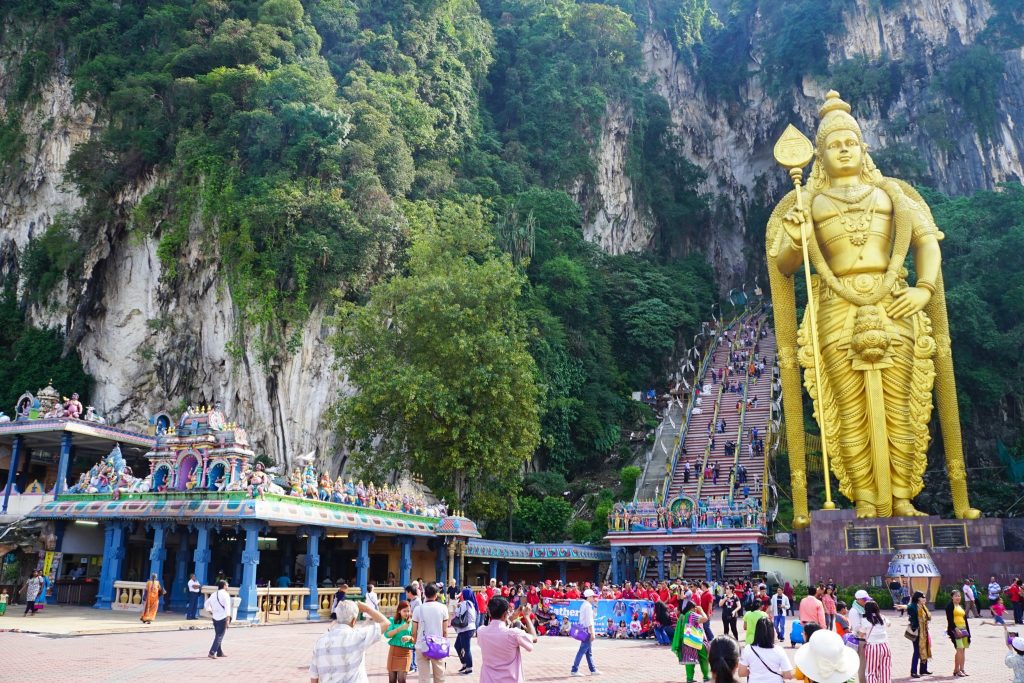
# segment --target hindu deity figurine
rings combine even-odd
[[[191,491],[195,490],[198,485],[198,474],[200,467],[197,465],[192,468],[192,470],[189,475],[188,479],[186,483],[186,490]]]
[[[302,477],[299,470],[296,466],[292,471],[289,477],[289,481],[290,495],[298,497],[302,497],[303,494],[302,489]]]
[[[302,489],[304,497],[314,499],[318,499],[318,489],[316,471],[312,464],[308,464],[303,468],[302,479]]]
[[[64,408],[65,416],[71,418],[80,419],[84,409],[79,397],[79,393],[73,393],[70,399],[65,398]]]
[[[333,494],[333,486],[330,478],[328,474],[322,473],[319,479],[318,498],[322,501],[329,501]]]
[[[357,500],[356,495],[356,490],[354,485],[351,479],[348,479],[345,484],[345,488],[346,502],[350,504],[356,504]]]
[[[340,475],[336,479],[333,485],[333,489],[331,497],[331,501],[337,503],[344,503],[344,481]]]
[[[257,463],[253,469],[249,474],[247,481],[248,493],[251,498],[256,498],[257,494],[261,499],[265,499],[265,494],[270,482],[268,475],[264,472],[264,467],[262,463]]]
[[[963,519],[981,515],[968,502],[939,245],[942,236],[922,195],[905,182],[883,176],[872,160],[850,106],[831,90],[820,110],[808,188],[800,189],[802,162],[787,163],[796,157],[791,141],[802,139],[810,156],[811,146],[798,132],[789,130],[776,148],[776,158],[789,169],[797,188],[782,199],[769,219],[766,241],[787,429],[798,425],[799,437],[790,431],[793,492],[803,500],[795,500],[795,527],[808,525],[800,382],[800,366],[841,492],[855,504],[857,517],[918,516],[912,500],[922,491],[934,384],[956,514]],[[796,330],[794,274],[804,275],[804,252],[816,273],[802,325]],[[916,280],[908,284],[905,264],[912,251]]]
[[[366,489],[361,479],[356,485],[355,494],[359,505],[366,506]]]

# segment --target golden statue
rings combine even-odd
[[[939,247],[942,236],[924,199],[908,183],[883,176],[872,162],[849,104],[831,90],[819,112],[821,118],[814,146],[791,126],[776,145],[776,159],[789,169],[796,187],[776,207],[768,222],[766,245],[776,327],[796,528],[808,526],[802,399],[800,392],[800,365],[821,431],[826,480],[826,508],[832,508],[828,475],[829,458],[842,494],[855,503],[858,518],[924,515],[912,506],[912,500],[922,490],[934,387],[955,511],[959,518],[979,518],[980,512],[969,507]],[[810,295],[801,327],[797,330],[794,274],[804,268]],[[912,249],[916,271],[914,286],[909,286],[904,265]],[[801,190],[802,167],[814,157],[808,188]]]

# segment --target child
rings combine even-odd
[[[840,636],[844,636],[849,632],[850,628],[848,613],[848,607],[844,601],[838,601],[836,605],[835,625],[836,631]]]
[[[793,621],[791,628],[790,636],[791,646],[795,647],[805,642],[803,625],[798,621]]]
[[[628,631],[626,624],[624,620],[620,620],[618,629],[616,635],[616,639],[624,639],[627,637]]]
[[[605,634],[607,638],[615,638],[616,634],[616,628],[613,619],[609,618],[607,620],[606,632]]]
[[[989,607],[994,618],[993,625],[1001,625],[1005,627],[1005,622],[1004,618],[1005,608],[1002,597],[997,597],[996,601]]]
[[[631,639],[638,639],[642,630],[638,614],[634,613],[629,625],[629,629],[628,636]]]
[[[8,593],[7,589],[2,589],[0,592],[0,616],[3,616],[5,614],[8,601]]]

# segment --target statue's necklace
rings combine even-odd
[[[853,204],[855,209],[858,203],[863,201],[874,189],[871,185],[862,189],[858,187],[856,192],[833,193],[831,189],[823,192],[836,211],[838,219],[846,232],[852,246],[861,247],[865,245],[875,214],[877,196],[873,196],[866,210],[862,210],[856,218],[851,218],[849,214],[855,212],[849,209],[845,210],[839,204]]]

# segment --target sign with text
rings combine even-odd
[[[913,526],[893,526],[887,527],[889,543],[889,547],[894,548],[919,545],[924,544],[923,533],[923,528],[919,525]]]
[[[853,527],[846,529],[846,546],[848,551],[867,550],[880,550],[880,536],[878,527]]]
[[[653,617],[653,602],[648,600],[612,600],[598,600],[595,610],[595,628],[598,633],[605,633],[610,619],[615,626],[624,621],[627,626],[636,613],[642,621],[644,614]],[[560,623],[565,619],[569,619],[570,623],[577,623],[579,616],[579,610],[584,600],[551,600],[548,609],[558,617]]]
[[[966,525],[962,523],[956,524],[934,524],[930,526],[931,540],[931,544],[933,548],[959,548],[968,547],[968,540],[966,530]]]

